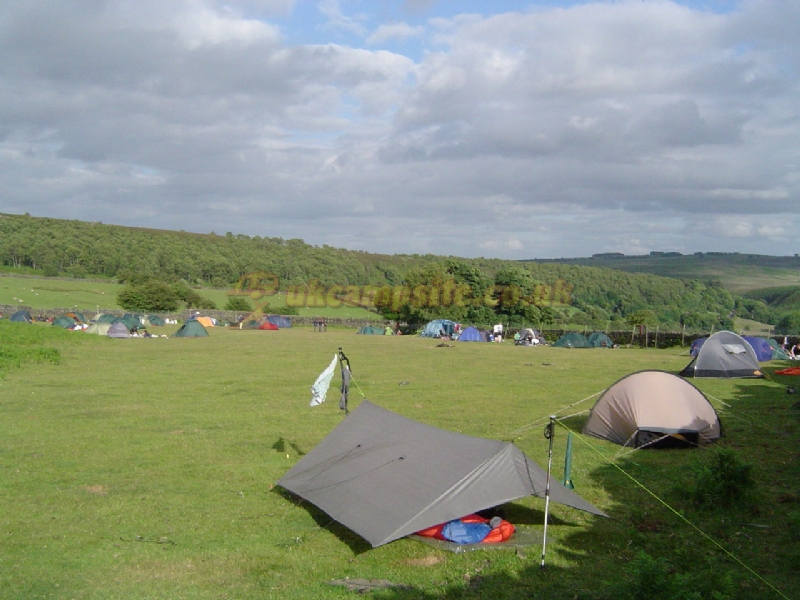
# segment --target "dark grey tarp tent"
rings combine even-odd
[[[717,413],[702,392],[686,380],[668,372],[652,370],[634,373],[619,380],[605,391],[594,406],[583,430],[584,434],[608,440],[623,446],[640,447],[666,447],[680,445],[706,443],[718,439],[722,434],[721,426]]]
[[[700,348],[698,354],[680,374],[685,377],[708,378],[763,378],[765,374],[761,372],[755,352],[749,343],[735,333],[728,331],[719,331],[708,338]]]
[[[546,472],[510,442],[482,439],[443,430],[414,421],[377,406],[364,400],[351,414],[276,483],[312,503],[376,547],[432,526],[530,495],[545,497]],[[553,501],[598,515],[605,514],[551,477],[550,497]]]

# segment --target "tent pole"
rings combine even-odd
[[[550,486],[553,446],[555,415],[550,415],[550,422],[545,428],[544,435],[549,441],[549,448],[547,474],[546,482],[545,499],[544,525],[543,532],[543,542],[541,562],[541,568],[543,569],[545,565],[546,544],[548,521],[550,494]]]

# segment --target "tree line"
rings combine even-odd
[[[771,309],[763,300],[736,296],[713,281],[676,279],[602,268],[552,262],[525,262],[485,258],[471,259],[430,255],[385,255],[307,244],[302,240],[232,234],[205,234],[125,227],[78,221],[0,214],[0,265],[28,269],[47,276],[106,277],[138,287],[141,301],[142,285],[153,280],[168,284],[180,300],[192,286],[235,287],[254,272],[270,273],[281,290],[315,281],[326,287],[345,290],[350,286],[371,286],[376,289],[373,300],[377,310],[386,317],[414,323],[438,317],[485,326],[498,320],[531,324],[570,323],[600,329],[627,327],[632,324],[660,325],[662,329],[686,327],[693,330],[731,328],[734,315],[777,324],[786,316]],[[442,293],[459,294],[457,303]]]

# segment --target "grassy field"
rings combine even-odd
[[[117,295],[123,286],[110,281],[106,283],[94,281],[46,278],[18,277],[11,275],[0,276],[0,305],[14,305],[25,306],[36,309],[62,308],[89,311],[120,308],[116,302]],[[300,307],[301,316],[313,316],[361,319],[378,318],[376,314],[360,307],[343,305],[338,307],[328,306]],[[218,309],[223,309],[228,299],[229,290],[222,289],[203,288],[196,290],[199,294],[213,301]],[[281,312],[281,308],[286,307],[286,297],[282,292],[265,298],[269,305],[269,312]]]
[[[547,465],[547,443],[541,432],[547,416],[558,411],[564,418],[556,432],[554,470],[561,475],[568,427],[579,431],[586,415],[569,416],[591,407],[592,396],[626,374],[643,369],[680,370],[689,360],[678,350],[579,350],[514,347],[511,343],[437,345],[437,341],[408,336],[357,336],[352,330],[332,328],[324,335],[305,328],[267,332],[212,329],[208,338],[114,340],[76,332],[37,342],[60,349],[60,362],[23,363],[0,377],[0,596],[4,598],[102,599],[349,598],[356,594],[329,582],[350,577],[407,585],[371,593],[380,599],[487,598],[607,599],[630,598],[800,598],[800,463],[797,459],[798,412],[788,408],[798,397],[786,394],[787,379],[696,381],[699,388],[730,406],[718,405],[727,436],[712,449],[622,452],[618,446],[576,436],[572,472],[576,492],[610,514],[606,520],[553,504],[546,569],[539,569],[541,547],[453,554],[406,538],[375,549],[319,511],[283,492],[273,484],[343,418],[334,399],[310,409],[310,386],[340,346],[350,358],[356,383],[350,396],[353,409],[364,395],[372,402],[419,421],[472,435],[512,440],[540,465]],[[718,448],[731,449],[752,465],[756,486],[744,503],[703,510],[690,501],[697,470],[714,459]],[[544,502],[532,496],[504,506],[506,517],[524,533],[541,534]],[[0,331],[0,348],[17,335],[8,323]],[[651,492],[676,509],[691,525],[654,498]]]

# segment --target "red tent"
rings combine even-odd
[[[279,330],[278,326],[273,324],[269,322],[265,322],[258,326],[259,331],[260,330]]]

